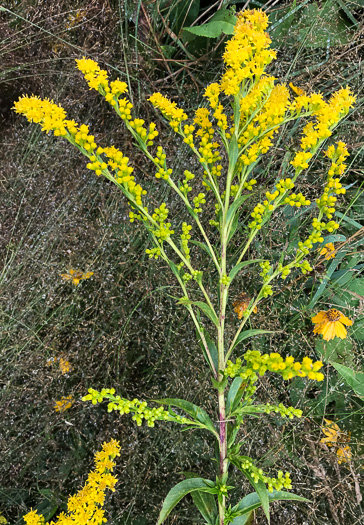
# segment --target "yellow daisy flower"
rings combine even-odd
[[[334,258],[336,254],[336,251],[333,243],[328,243],[321,249],[320,254],[325,256],[325,260],[329,260],[330,258]]]
[[[338,464],[340,464],[344,462],[350,462],[350,461],[352,457],[352,453],[350,448],[349,445],[346,445],[346,446],[338,448],[336,452],[338,460]]]
[[[62,279],[65,280],[72,280],[73,284],[77,287],[81,280],[86,279],[88,279],[95,273],[91,272],[83,273],[82,271],[78,270],[70,269],[68,273],[64,274],[61,274]]]
[[[242,292],[238,298],[233,304],[234,309],[235,313],[237,313],[239,319],[243,318],[244,311],[246,311],[251,301],[251,298],[244,292]],[[255,306],[253,310],[254,313],[257,313],[257,307]]]
[[[326,436],[319,441],[325,444],[330,447],[338,447],[336,451],[337,459],[339,464],[348,462],[352,459],[352,454],[350,446],[344,443],[350,442],[350,433],[346,433],[341,430],[337,424],[330,420],[324,419],[326,425],[320,428],[324,434]]]
[[[312,322],[316,325],[313,331],[316,334],[322,334],[324,340],[328,341],[337,337],[343,339],[347,337],[347,331],[344,325],[351,326],[353,325],[353,321],[347,318],[343,313],[335,309],[331,309],[327,311],[320,311],[317,315],[312,318]]]

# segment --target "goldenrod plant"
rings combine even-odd
[[[123,399],[111,387],[98,391],[91,388],[83,400],[96,404],[106,399],[109,411],[118,410],[121,415],[130,413],[138,426],[145,420],[150,428],[158,421],[173,422],[185,428],[197,429],[210,433],[217,444],[216,479],[188,478],[173,487],[164,501],[157,524],[162,524],[180,500],[189,492],[205,523],[212,525],[243,525],[260,505],[269,519],[269,502],[277,500],[304,500],[282,489],[291,489],[290,473],[280,471],[271,478],[248,456],[238,435],[245,417],[274,413],[284,418],[301,417],[302,412],[296,408],[254,402],[257,383],[266,372],[273,372],[288,381],[297,376],[312,381],[323,381],[322,362],[306,357],[297,362],[294,357],[242,348],[251,336],[268,332],[263,329],[245,329],[250,318],[273,293],[273,287],[277,281],[299,273],[306,274],[313,270],[309,258],[326,244],[325,256],[333,250],[325,236],[335,232],[339,226],[334,219],[337,197],[345,192],[341,182],[346,168],[347,146],[342,142],[328,143],[323,154],[328,164],[321,195],[312,205],[309,196],[295,190],[313,159],[330,139],[334,129],[347,114],[356,100],[348,87],[343,87],[326,100],[321,93],[308,94],[292,85],[293,96],[288,87],[267,73],[267,67],[277,57],[267,33],[268,16],[260,10],[246,10],[239,13],[232,38],[227,42],[223,57],[225,69],[220,81],[207,86],[204,96],[209,107],[199,107],[191,120],[182,108],[158,92],[149,97],[149,101],[198,160],[200,168],[194,174],[188,165],[182,175],[173,171],[166,152],[158,138],[157,125],[133,116],[133,106],[127,96],[127,84],[119,80],[109,81],[108,74],[95,61],[85,58],[77,60],[77,67],[83,74],[90,88],[98,91],[120,118],[154,171],[158,184],[168,184],[185,206],[190,218],[179,231],[166,203],[162,202],[153,210],[148,202],[147,192],[135,178],[130,160],[115,146],[98,145],[88,126],[68,119],[64,109],[52,101],[23,95],[15,104],[15,111],[41,126],[43,131],[68,140],[88,159],[87,168],[115,184],[130,203],[130,222],[140,221],[149,233],[151,244],[147,252],[151,259],[159,259],[171,269],[182,291],[178,303],[187,309],[195,326],[203,353],[210,369],[218,408],[218,417],[185,400],[168,398],[157,401],[159,407],[150,408],[145,401]],[[315,210],[310,231],[306,232],[291,255],[283,254],[278,262],[262,259],[249,259],[249,248],[280,210],[287,206],[298,208],[309,206]],[[260,160],[270,151],[281,128],[299,119],[305,120],[300,146],[291,159],[286,178],[277,177],[274,186],[260,199],[253,173]],[[233,305],[240,321],[235,335],[228,341],[226,326],[229,291],[235,278],[247,265],[260,265],[261,282],[254,296],[250,297],[245,291]],[[326,339],[347,336],[342,322],[349,326],[352,322],[339,311],[331,310],[314,315],[315,331]],[[229,474],[234,466],[249,480],[255,491],[235,503],[229,499]],[[213,263],[218,294],[207,285],[198,249],[207,254]],[[240,216],[251,215],[244,233],[239,233],[239,253],[230,256],[229,245],[237,232]],[[211,241],[218,234],[219,242]],[[249,207],[249,199],[256,203]]]

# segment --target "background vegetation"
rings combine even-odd
[[[207,477],[211,445],[200,432],[183,433],[169,424],[137,428],[130,418],[107,414],[104,406],[91,407],[79,400],[89,387],[111,386],[128,398],[183,397],[214,412],[215,400],[211,398],[210,379],[195,338],[194,329],[183,308],[175,305],[173,277],[147,258],[148,238],[139,224],[129,224],[126,203],[112,185],[89,174],[77,150],[44,135],[10,110],[20,93],[35,94],[62,103],[74,120],[90,125],[99,143],[116,144],[131,160],[155,204],[165,198],[177,221],[183,221],[179,204],[154,177],[124,131],[123,124],[95,92],[89,91],[73,60],[86,55],[129,84],[137,116],[156,120],[176,172],[190,167],[190,155],[145,101],[151,92],[160,91],[191,111],[200,103],[205,85],[221,74],[222,26],[188,30],[212,21],[229,23],[228,7],[263,7],[269,11],[278,59],[270,71],[283,82],[288,79],[305,90],[320,90],[326,95],[348,83],[359,98],[355,109],[336,132],[351,151],[347,180],[348,191],[339,212],[341,250],[334,260],[317,263],[309,280],[281,284],[282,293],[267,301],[254,318],[254,324],[277,332],[271,337],[254,338],[252,345],[262,350],[322,357],[326,364],[324,385],[312,387],[296,378],[287,394],[280,380],[264,379],[258,392],[263,401],[292,403],[306,412],[302,421],[281,425],[281,420],[268,417],[247,422],[244,435],[250,455],[263,456],[262,467],[292,471],[295,492],[309,498],[311,503],[273,506],[272,524],[360,524],[363,515],[360,491],[364,390],[360,375],[354,391],[329,363],[333,360],[360,372],[363,367],[364,316],[363,239],[364,224],[363,167],[363,0],[290,1],[134,0],[49,1],[17,0],[3,2],[0,14],[0,133],[2,157],[0,208],[1,212],[0,337],[0,511],[11,524],[20,523],[22,514],[35,507],[49,519],[62,509],[68,495],[82,485],[100,443],[112,437],[121,441],[122,454],[118,464],[118,489],[108,500],[110,524],[147,525],[154,523],[167,490],[189,469]],[[281,214],[267,238],[259,238],[249,255],[276,258],[295,244],[297,228],[310,217],[296,213],[291,216]],[[336,306],[355,320],[348,341],[324,344],[312,335],[311,311]],[[299,140],[299,128],[288,129],[261,167],[261,192],[270,189],[278,170],[289,162],[290,146]],[[351,432],[352,463],[338,465],[335,452],[320,443],[322,418],[334,419],[344,431]],[[169,518],[169,524],[199,523],[187,498]],[[70,267],[94,272],[93,277],[76,288],[59,277]],[[323,167],[317,160],[299,191],[320,189]],[[249,269],[236,281],[236,292],[254,292],[255,272]],[[64,413],[54,412],[55,401],[72,393],[76,403]],[[62,356],[72,364],[72,370],[63,376],[55,358]],[[235,485],[238,495],[251,490],[238,478]],[[263,515],[257,513],[254,523],[264,523]],[[231,305],[229,323],[236,322]],[[215,30],[214,39],[202,36]],[[290,231],[283,229],[288,218]]]

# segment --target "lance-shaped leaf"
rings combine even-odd
[[[203,250],[213,259],[213,256],[210,249],[205,243],[194,240],[191,239],[189,242],[196,245],[197,246]]]
[[[239,197],[238,199],[234,201],[227,211],[226,221],[227,225],[232,218],[234,214],[237,210],[251,195],[249,193],[248,195],[244,195]]]
[[[168,516],[173,509],[183,497],[190,493],[195,491],[204,492],[209,492],[215,485],[215,483],[209,480],[206,480],[202,478],[193,478],[184,480],[173,487],[169,492],[163,504],[159,517],[157,524],[158,525],[162,524]]]
[[[336,369],[346,382],[354,391],[358,396],[364,398],[364,373],[356,371],[350,368],[335,362],[332,362],[333,367]]]
[[[206,411],[200,407],[189,402],[188,401],[176,398],[164,398],[166,399],[153,400],[156,402],[164,405],[173,406],[179,408],[184,411],[189,415],[196,421],[202,424],[216,436],[218,436],[217,432],[214,426],[212,421]]]
[[[202,492],[197,490],[192,492],[191,495],[195,505],[198,509],[208,525],[214,525],[217,517],[217,507],[214,495],[208,493]],[[199,475],[191,472],[183,472],[187,479],[195,478],[199,478]]]
[[[181,297],[177,302],[177,304],[181,304],[186,306],[195,305],[199,307],[205,314],[215,325],[215,326],[219,327],[219,322],[216,313],[205,303],[201,301],[192,301],[184,297]]]
[[[260,329],[252,329],[240,333],[236,341],[235,340],[234,348],[240,343],[246,339],[257,335],[261,335],[267,333],[275,333],[272,331]]]
[[[226,407],[226,414],[228,415],[232,412],[233,412],[236,406],[240,401],[244,391],[241,387],[242,383],[243,383],[243,379],[239,377],[236,377],[233,381],[230,387],[227,398]]]
[[[241,269],[248,265],[258,263],[265,261],[265,259],[252,259],[254,260],[250,260],[241,262],[232,268],[229,274],[229,276],[231,280],[231,282]]]
[[[261,501],[257,493],[254,492],[244,497],[232,510],[235,513],[241,514],[233,520],[232,525],[245,525],[252,512],[261,506]],[[306,502],[310,500],[297,495],[283,491],[275,491],[275,489],[272,493],[268,493],[269,502],[286,500],[289,501],[297,501]]]
[[[218,327],[219,327],[219,322],[216,314],[206,303],[199,301],[194,301],[193,304],[199,307],[212,322]]]
[[[261,505],[269,523],[270,523],[269,506],[269,500],[268,491],[264,482],[259,479],[257,483],[255,481],[250,473],[246,470],[241,467],[239,460],[232,456],[230,459],[232,464],[234,464],[247,478],[251,484],[254,488],[258,496],[260,501],[260,505]]]
[[[239,217],[239,213],[236,213],[232,221],[228,237],[228,242],[230,242],[237,229],[238,225]]]
[[[206,329],[201,326],[200,327],[201,329],[205,338],[215,369],[215,372],[218,368],[218,353],[216,345],[210,336]],[[209,359],[208,359],[204,345],[196,329],[196,336],[198,341],[200,345],[206,360],[208,363],[210,367],[211,365]]]

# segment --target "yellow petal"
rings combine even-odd
[[[331,323],[327,324],[321,333],[322,333],[323,337],[324,340],[328,341],[334,338],[335,336],[335,323]]]
[[[340,322],[348,326],[352,326],[353,325],[353,321],[349,319],[345,316],[342,314],[341,313]]]
[[[313,323],[318,324],[316,323],[321,323],[325,318],[326,320],[326,313],[325,311],[321,311],[317,313],[316,316],[312,317],[311,319]]]
[[[343,339],[347,337],[347,332],[343,324],[342,325],[340,321],[334,323],[335,325],[335,335],[340,338]]]

